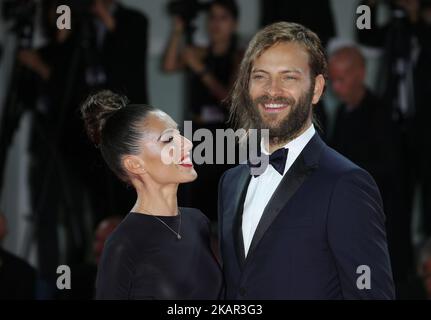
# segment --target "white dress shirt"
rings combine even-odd
[[[265,171],[259,177],[251,177],[248,187],[244,205],[242,224],[242,230],[244,243],[245,255],[247,256],[253,237],[264,210],[267,204],[284,176],[289,169],[307,144],[315,134],[315,129],[313,123],[308,129],[299,136],[286,144],[284,147],[289,149],[283,176],[278,173],[271,165],[268,165]],[[267,153],[263,146],[262,144],[262,152]]]

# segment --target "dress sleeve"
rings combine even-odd
[[[125,300],[130,299],[130,293],[132,286],[132,281],[135,269],[131,247],[125,242],[108,241],[104,248],[98,271],[96,285],[96,299],[101,300]]]

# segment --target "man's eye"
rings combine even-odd
[[[252,78],[252,79],[257,80],[259,80],[265,78],[261,75],[254,75]]]
[[[291,76],[287,76],[283,78],[286,80],[296,80],[296,78]]]

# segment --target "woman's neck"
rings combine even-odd
[[[177,195],[178,184],[170,184],[172,185],[158,186],[144,186],[146,185],[135,186],[137,194],[137,199],[135,204],[132,210],[134,212],[152,215],[169,216],[174,216],[178,214],[178,210]]]

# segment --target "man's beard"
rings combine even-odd
[[[309,90],[301,95],[297,102],[293,97],[271,97],[267,95],[261,96],[253,100],[250,98],[252,107],[249,110],[249,116],[251,120],[253,128],[260,129],[269,129],[269,138],[271,143],[281,143],[289,141],[296,137],[304,127],[312,111],[313,86],[313,83]],[[259,105],[268,104],[272,103],[277,104],[287,104],[291,110],[283,119],[276,122],[272,121],[267,121],[262,116],[259,110]],[[269,118],[276,115],[269,114]]]

